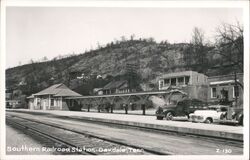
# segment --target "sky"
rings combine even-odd
[[[116,39],[121,39],[121,35],[128,38],[134,33],[135,39],[140,38],[147,38],[152,37],[158,42],[165,40],[174,43],[190,42],[193,28],[198,27],[204,31],[206,39],[212,41],[215,35],[217,27],[222,23],[227,23],[234,24],[238,21],[243,24],[243,14],[242,9],[232,8],[121,8],[75,7],[7,7],[6,12],[6,68],[9,68],[29,63],[31,59],[36,61],[46,56],[49,60],[59,55],[74,54],[84,53],[85,50],[94,49],[97,47],[97,43],[104,45]]]

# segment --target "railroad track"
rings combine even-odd
[[[95,155],[153,155],[168,155],[171,153],[160,152],[156,150],[152,150],[147,148],[144,148],[135,144],[128,144],[115,140],[108,139],[85,133],[72,129],[67,128],[53,124],[26,118],[15,116],[6,116],[6,123],[16,128],[21,130],[35,138],[38,138],[45,146],[49,147],[53,147],[58,154],[72,154]]]
[[[94,124],[98,124],[107,126],[112,127],[125,129],[125,128],[129,129],[133,129],[138,130],[166,135],[171,135],[186,138],[199,139],[205,142],[212,143],[214,143],[222,145],[227,145],[236,147],[243,148],[243,141],[233,140],[231,139],[221,138],[210,136],[203,136],[195,134],[182,133],[164,130],[157,129],[144,127],[138,126],[133,126],[125,124],[107,123],[108,122],[90,120],[86,119],[80,119],[68,116],[50,115],[40,115],[50,118],[65,119],[73,121]],[[155,151],[151,153],[155,154],[164,155],[168,155],[175,154],[171,152],[165,153],[159,152],[159,150],[155,150]],[[109,139],[107,139],[104,137],[96,137],[99,138],[109,141],[126,145],[129,145],[120,142]],[[61,125],[59,126],[63,129],[68,129]],[[14,116],[24,119],[26,119],[22,116],[23,117],[20,117],[17,115]],[[44,123],[41,121],[37,121],[39,123]],[[78,131],[73,129],[74,132],[78,132]],[[143,146],[137,147],[139,146],[137,146],[134,147],[139,148]],[[54,124],[50,124],[50,125],[55,126]],[[148,150],[151,151],[151,148]],[[26,118],[28,121],[29,119]],[[37,120],[34,120],[32,121],[36,121]],[[93,135],[92,135],[90,136],[95,136]],[[131,145],[129,146],[134,146],[132,145]]]
[[[87,118],[82,117],[80,118],[68,116],[60,115],[56,115],[44,113],[40,113],[32,112],[32,113],[25,111],[19,111],[19,112],[27,114],[34,115],[42,116],[52,118],[65,119],[79,122],[90,123],[92,124],[93,123],[108,126],[125,129],[125,128],[130,129],[140,130],[143,131],[155,133],[173,135],[175,136],[188,137],[186,138],[191,137],[204,140],[208,142],[212,142],[224,144],[229,144],[234,146],[243,148],[243,140],[227,139],[229,138],[218,137],[206,135],[202,135],[193,133],[182,133],[177,131],[165,130],[147,127],[142,126],[128,125],[130,124],[115,123],[102,121],[102,119],[99,120],[95,119],[94,120]],[[9,111],[7,112],[12,112],[16,113],[16,111]]]

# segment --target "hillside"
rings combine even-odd
[[[230,60],[223,57],[214,46],[203,46],[202,50],[199,50],[191,44],[186,43],[172,44],[165,42],[157,43],[151,39],[141,39],[137,40],[129,40],[117,42],[112,42],[103,47],[78,55],[74,55],[64,58],[56,58],[50,61],[30,64],[25,65],[12,68],[6,70],[6,88],[11,91],[19,89],[26,95],[30,95],[43,89],[54,83],[63,83],[67,85],[72,89],[84,95],[92,94],[93,88],[101,87],[115,79],[122,79],[126,78],[127,68],[128,64],[135,66],[136,75],[137,75],[135,80],[139,87],[142,91],[147,84],[152,89],[156,89],[157,85],[156,78],[163,74],[177,71],[192,70],[200,72],[210,76],[215,75],[232,73],[233,69]]]

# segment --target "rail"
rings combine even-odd
[[[55,143],[58,142],[72,149],[73,148],[79,150],[78,154],[91,155],[113,155],[113,152],[103,152],[97,148],[101,146],[111,146],[114,148],[123,148],[128,151],[129,150],[140,150],[144,152],[132,152],[130,153],[126,152],[122,152],[118,155],[125,154],[133,154],[131,155],[137,154],[141,155],[142,154],[165,155],[169,155],[170,153],[161,152],[156,150],[152,150],[145,147],[138,146],[135,144],[129,144],[120,141],[97,136],[91,134],[85,133],[75,130],[53,124],[48,123],[21,117],[17,116],[6,116],[6,123],[15,127],[24,128],[33,134],[37,134],[47,138]]]

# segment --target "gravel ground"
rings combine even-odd
[[[27,135],[18,130],[15,129],[10,126],[6,125],[6,155],[50,155],[54,153],[52,152],[47,152],[43,151],[43,145],[37,141],[31,138]]]

